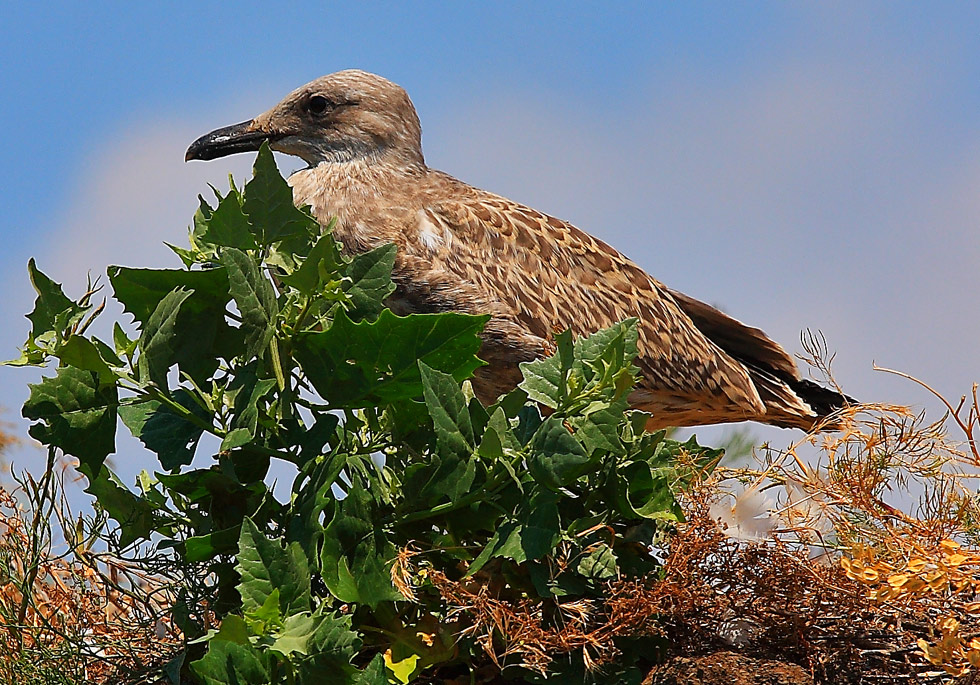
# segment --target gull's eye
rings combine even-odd
[[[310,113],[315,116],[319,116],[324,114],[330,108],[331,104],[327,98],[319,95],[313,95],[308,102],[308,108]]]

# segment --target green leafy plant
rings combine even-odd
[[[202,198],[185,248],[171,246],[184,265],[170,270],[110,267],[107,281],[138,332],[132,337],[116,322],[109,341],[88,333],[100,311],[95,286],[73,301],[31,261],[28,269],[38,295],[27,341],[14,365],[57,366],[32,391],[22,413],[34,422],[30,434],[48,447],[75,457],[98,504],[118,523],[120,544],[148,546],[198,580],[181,589],[173,614],[187,641],[183,675],[204,683],[386,683],[458,675],[490,662],[487,652],[500,648],[496,664],[532,680],[543,673],[582,672],[586,658],[556,653],[554,664],[525,662],[506,634],[475,637],[472,617],[449,600],[445,584],[482,588],[498,600],[534,604],[544,625],[560,624],[560,606],[577,600],[602,603],[616,579],[655,577],[660,566],[652,546],[681,514],[673,495],[697,470],[711,466],[721,453],[643,431],[648,415],[628,409],[627,398],[635,378],[636,325],[629,320],[580,341],[561,333],[554,356],[524,365],[521,386],[486,408],[473,397],[466,380],[479,365],[480,333],[487,317],[452,313],[397,316],[385,307],[397,250],[390,244],[350,258],[308,211],[297,207],[267,148],[262,148],[249,183],[218,197],[214,207]],[[158,462],[128,488],[109,470],[105,459],[114,452],[118,418]],[[641,630],[615,649],[621,659],[605,666],[604,682],[637,681],[637,661],[651,657],[641,641],[657,639]],[[291,463],[297,472],[288,501],[276,500],[267,482],[273,461]],[[201,441],[206,433],[221,444],[207,455]]]

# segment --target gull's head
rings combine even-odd
[[[240,152],[255,151],[267,140],[272,150],[300,157],[312,166],[322,162],[385,161],[408,165],[424,163],[421,148],[421,127],[415,108],[405,90],[396,84],[379,76],[359,70],[346,70],[327,75],[309,83],[292,92],[273,108],[249,121],[215,130],[194,141],[186,152],[185,160],[208,160]]]

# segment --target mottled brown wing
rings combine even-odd
[[[758,366],[787,381],[798,381],[800,377],[795,361],[780,345],[771,339],[760,329],[746,325],[712,306],[673,289],[669,289],[670,295],[701,332],[736,360]]]
[[[675,395],[690,403],[700,401],[718,408],[729,406],[738,414],[761,415],[766,411],[745,369],[697,329],[666,288],[617,251],[566,222],[444,176],[424,209],[430,221],[452,237],[451,243],[435,255],[444,268],[478,284],[488,293],[488,299],[500,301],[534,334],[546,338],[568,327],[580,337],[630,317],[639,318],[639,355],[637,362],[643,375],[638,388],[655,393]]]

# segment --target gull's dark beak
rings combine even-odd
[[[186,151],[185,161],[196,160],[210,160],[229,155],[242,152],[256,151],[260,149],[262,142],[273,140],[276,136],[260,129],[253,120],[217,129],[195,140]]]

